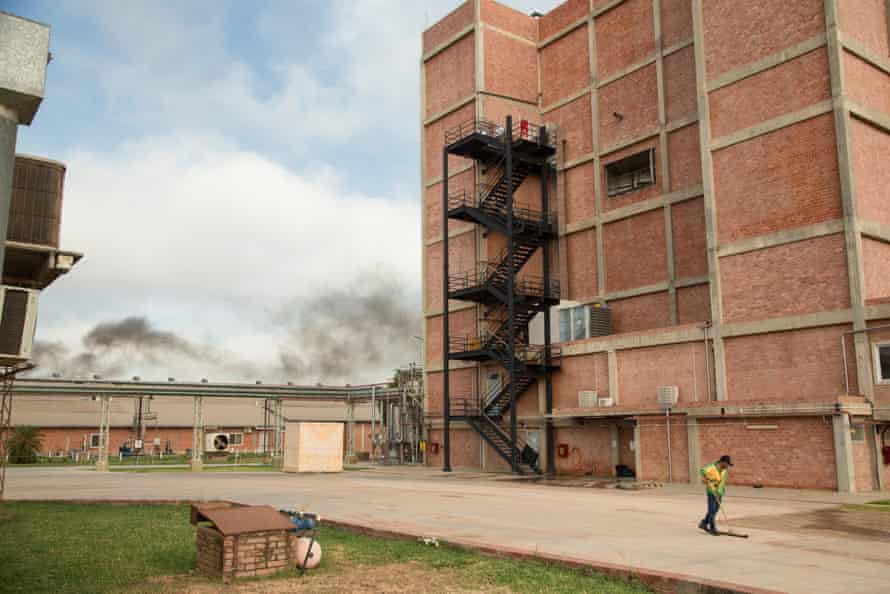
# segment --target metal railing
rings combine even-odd
[[[483,287],[490,282],[494,287],[502,290],[506,289],[506,279],[499,275],[500,270],[498,263],[485,261],[477,263],[475,270],[458,272],[449,275],[449,292]],[[560,298],[561,290],[560,280],[550,278],[549,287],[549,292],[545,291],[547,286],[542,276],[526,275],[514,280],[514,295],[525,297],[539,297]]]
[[[504,126],[498,123],[483,119],[474,118],[460,123],[446,130],[444,134],[446,146],[474,134],[481,134],[502,140],[505,132]],[[513,143],[527,141],[555,148],[557,139],[556,131],[523,119],[514,121],[512,132]]]
[[[449,352],[455,353],[485,350],[507,353],[508,349],[508,343],[496,333],[484,332],[477,335],[449,336]],[[546,364],[547,349],[546,345],[524,344],[514,345],[514,358],[523,366],[542,366]],[[552,365],[558,365],[561,354],[561,346],[550,345],[549,350]]]
[[[485,119],[470,119],[450,128],[445,131],[445,144],[449,145],[473,134],[481,134],[497,138],[502,138],[504,134],[504,128],[503,126]]]
[[[448,209],[452,210],[463,207],[478,209],[505,221],[507,214],[505,205],[488,199],[488,186],[481,184],[477,184],[475,194],[465,189],[456,190],[448,195]],[[529,227],[544,229],[556,227],[557,219],[557,212],[546,212],[536,209],[514,206],[513,210],[514,218],[514,227],[520,232]]]

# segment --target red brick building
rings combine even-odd
[[[734,457],[733,483],[854,491],[890,487],[890,356],[890,277],[890,2],[877,0],[571,0],[536,18],[489,0],[468,0],[424,33],[422,65],[422,155],[426,393],[432,465],[443,465],[443,150],[446,134],[465,122],[527,121],[555,132],[554,174],[549,185],[559,224],[549,262],[559,278],[562,303],[553,314],[553,340],[562,348],[548,398],[544,381],[536,381],[517,398],[515,410],[520,434],[541,453],[540,470],[546,470],[549,448],[557,474],[613,475],[620,464],[642,479],[695,481],[698,467],[726,452]],[[451,273],[472,270],[502,250],[504,237],[471,222],[448,219],[448,262]],[[508,466],[471,423],[451,422],[449,461],[454,468],[505,470]],[[504,374],[495,363],[451,361],[449,396],[485,394]],[[453,298],[449,303],[449,336],[479,336],[491,325],[489,308]],[[448,194],[463,188],[470,192],[490,174],[485,162],[448,156]],[[541,208],[542,185],[533,173],[514,190],[514,205]],[[611,315],[611,332],[592,332],[590,305],[598,305]],[[541,274],[542,256],[538,251],[517,275]]]

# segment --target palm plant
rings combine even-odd
[[[9,461],[11,463],[25,464],[37,462],[38,454],[42,447],[43,441],[41,430],[37,427],[28,425],[16,426],[8,441]]]

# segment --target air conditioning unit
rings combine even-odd
[[[678,402],[679,390],[678,386],[662,386],[657,388],[657,402],[661,405],[666,408],[672,407]]]
[[[205,437],[205,451],[227,451],[230,445],[229,434],[227,433],[208,433]]]
[[[579,408],[592,408],[597,406],[598,397],[598,393],[595,391],[584,390],[578,392],[578,404]]]
[[[589,334],[591,337],[604,336],[612,335],[612,328],[611,309],[598,302],[589,307]]]
[[[0,285],[0,303],[2,303],[2,318],[0,318],[0,365],[9,365],[27,361],[31,356],[37,317],[39,291],[6,285]]]
[[[612,407],[615,403],[613,398],[609,397],[603,397],[598,399],[598,407]]]

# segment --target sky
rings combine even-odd
[[[393,368],[421,358],[421,230],[419,76],[422,31],[460,4],[457,0],[334,0],[198,1],[0,0],[0,10],[50,24],[52,61],[47,72],[46,96],[31,127],[19,127],[17,151],[51,158],[67,163],[61,247],[86,254],[82,261],[41,296],[36,359],[39,374],[87,377],[236,381],[354,383],[385,380]],[[558,0],[512,0],[507,4],[525,12],[551,10]]]

